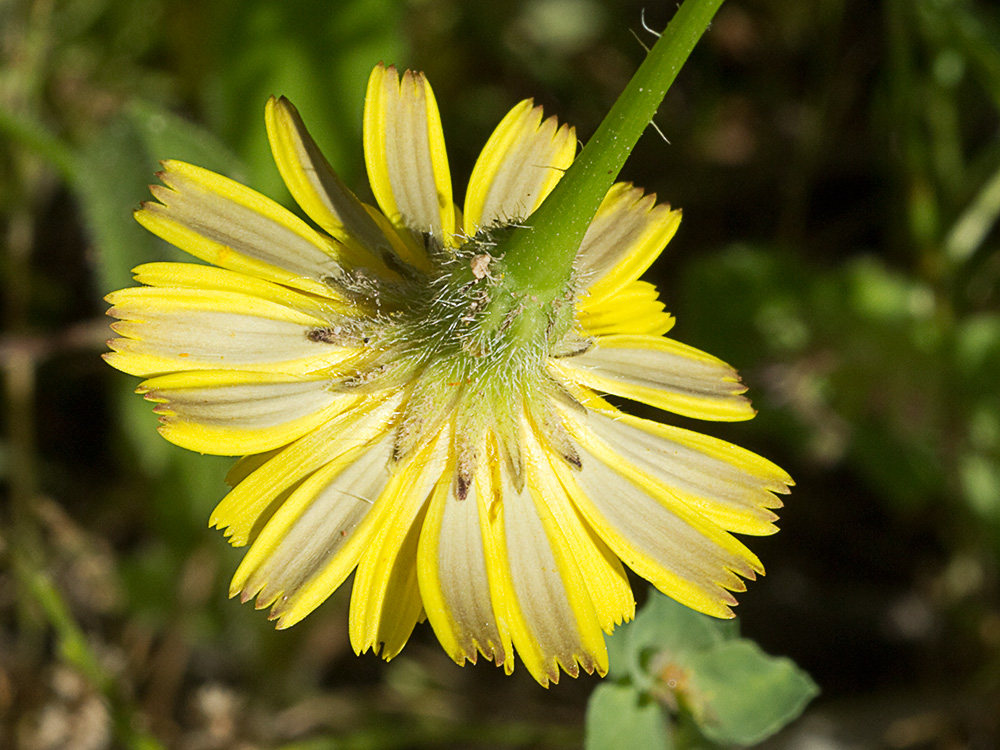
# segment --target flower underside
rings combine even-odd
[[[329,387],[347,393],[387,393],[401,389],[407,392],[395,433],[392,460],[396,463],[410,458],[418,447],[428,444],[448,420],[454,420],[456,497],[464,501],[487,437],[495,441],[517,489],[524,489],[523,462],[517,433],[523,413],[551,450],[573,466],[581,462],[560,420],[548,405],[555,400],[584,409],[546,370],[547,358],[584,353],[592,343],[572,330],[573,294],[543,307],[504,285],[503,261],[491,255],[506,227],[498,226],[482,230],[456,248],[442,248],[428,241],[429,271],[398,267],[399,280],[377,281],[349,273],[327,282],[365,312],[363,317],[342,317],[330,325],[309,331],[309,340],[356,348],[361,352],[346,373]]]
[[[136,214],[143,226],[211,265],[152,263],[135,269],[140,286],[109,295],[117,336],[106,359],[116,368],[146,378],[138,390],[155,403],[166,439],[200,452],[242,456],[227,477],[233,488],[211,516],[234,545],[251,545],[230,587],[287,628],[314,610],[354,572],[349,629],[354,649],[393,657],[425,616],[447,652],[459,663],[484,655],[510,672],[516,650],[539,683],[548,684],[565,672],[608,670],[603,635],[634,615],[634,602],[624,565],[691,608],[731,617],[732,594],[764,567],[733,534],[772,534],[774,513],[792,480],[778,466],[724,441],[626,414],[603,399],[604,393],[698,419],[740,420],[754,415],[735,370],[718,359],[664,336],[673,324],[651,285],[639,279],[676,230],[681,214],[624,182],[613,186],[593,219],[559,294],[540,294],[505,270],[505,239],[531,225],[532,215],[574,159],[576,134],[525,101],[503,119],[476,164],[461,211],[454,204],[437,107],[424,76],[378,66],[371,76],[365,108],[365,157],[378,209],[361,203],[331,170],[289,102],[269,101],[266,119],[274,157],[290,192],[319,230],[257,193],[218,175],[178,162],[166,162],[154,198]]]

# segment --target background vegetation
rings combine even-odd
[[[365,192],[360,133],[364,82],[378,59],[427,71],[440,102],[456,185],[462,185],[483,142],[510,105],[530,95],[587,138],[636,68],[652,29],[665,25],[674,3],[641,0],[336,0],[0,0],[0,280],[3,290],[0,548],[0,747],[31,749],[132,747],[225,748],[577,747],[582,741],[586,699],[598,681],[584,678],[542,692],[522,668],[509,679],[490,666],[454,668],[425,626],[394,662],[352,655],[346,636],[346,589],[291,632],[274,633],[263,614],[225,599],[228,580],[240,556],[206,525],[228,461],[191,455],[160,440],[149,406],[131,392],[136,384],[99,360],[108,331],[102,295],[129,282],[131,266],[177,254],[131,222],[161,157],[183,158],[228,174],[288,203],[266,147],[262,111],[268,94],[289,95],[348,184]],[[798,480],[777,536],[753,541],[770,573],[740,598],[741,631],[770,653],[791,655],[824,689],[801,720],[769,743],[772,748],[994,748],[1000,745],[1000,386],[1000,137],[1000,10],[985,0],[729,0],[670,93],[656,121],[622,175],[685,210],[682,229],[651,274],[679,321],[676,335],[739,366],[761,413],[752,423],[710,430],[772,457]]]

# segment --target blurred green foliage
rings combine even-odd
[[[439,650],[426,627],[392,664],[353,655],[346,640],[346,590],[293,630],[275,634],[262,614],[224,598],[238,555],[205,526],[228,462],[185,453],[158,438],[150,408],[98,357],[108,333],[101,297],[142,261],[175,257],[173,249],[140,230],[130,218],[162,158],[184,158],[225,173],[288,202],[266,147],[262,113],[267,95],[284,93],[294,101],[336,169],[364,195],[360,113],[367,74],[378,59],[425,70],[435,87],[458,186],[496,122],[518,100],[531,95],[587,138],[635,69],[653,30],[666,24],[674,4],[621,0],[507,0],[478,4],[449,0],[207,0],[0,0],[0,203],[3,405],[0,430],[0,748],[93,747],[580,747],[586,698],[598,682],[584,678],[542,693],[520,669],[509,679],[488,665],[458,669]],[[677,336],[739,367],[761,414],[753,422],[710,430],[763,453],[790,470],[797,481],[777,537],[751,541],[770,573],[741,596],[742,632],[770,652],[792,655],[825,690],[802,722],[769,746],[984,748],[1000,745],[1000,586],[1000,251],[1000,11],[988,0],[728,0],[656,117],[667,140],[648,132],[622,175],[685,210],[683,228],[651,274],[678,320]],[[619,683],[606,682],[602,701],[632,706]],[[664,722],[658,705],[640,704],[635,724]]]

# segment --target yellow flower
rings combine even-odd
[[[249,188],[189,164],[166,161],[154,197],[135,216],[149,230],[209,264],[151,263],[134,269],[139,286],[109,295],[116,334],[106,359],[119,370],[146,378],[139,388],[161,417],[163,437],[192,451],[242,456],[227,477],[233,488],[210,517],[235,546],[251,545],[232,582],[230,594],[269,608],[280,629],[299,622],[354,573],[349,632],[355,651],[397,655],[418,621],[426,616],[447,653],[460,664],[481,654],[512,671],[515,649],[538,682],[609,668],[602,634],[634,616],[634,601],[623,563],[673,598],[702,612],[726,618],[744,579],[764,571],[757,557],[731,534],[770,534],[790,478],[774,464],[722,440],[628,415],[598,395],[611,394],[690,417],[736,421],[754,416],[734,369],[707,354],[663,336],[673,325],[651,284],[638,280],[676,231],[681,215],[629,184],[614,184],[584,237],[566,293],[550,303],[513,291],[504,279],[503,238],[530,218],[575,157],[576,133],[525,100],[513,108],[489,139],[473,171],[462,211],[455,206],[437,105],[424,75],[377,66],[370,78],[364,112],[365,159],[378,210],[359,201],[329,167],[292,105],[282,98],[267,102],[266,123],[275,161],[294,198],[319,230]]]

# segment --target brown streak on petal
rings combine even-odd
[[[466,500],[472,482],[472,478],[466,475],[465,471],[460,470],[456,477],[456,498],[458,501],[462,501]]]
[[[569,465],[578,470],[582,470],[582,460],[578,452],[570,444],[571,452],[564,452],[562,455],[563,460],[567,462]]]

